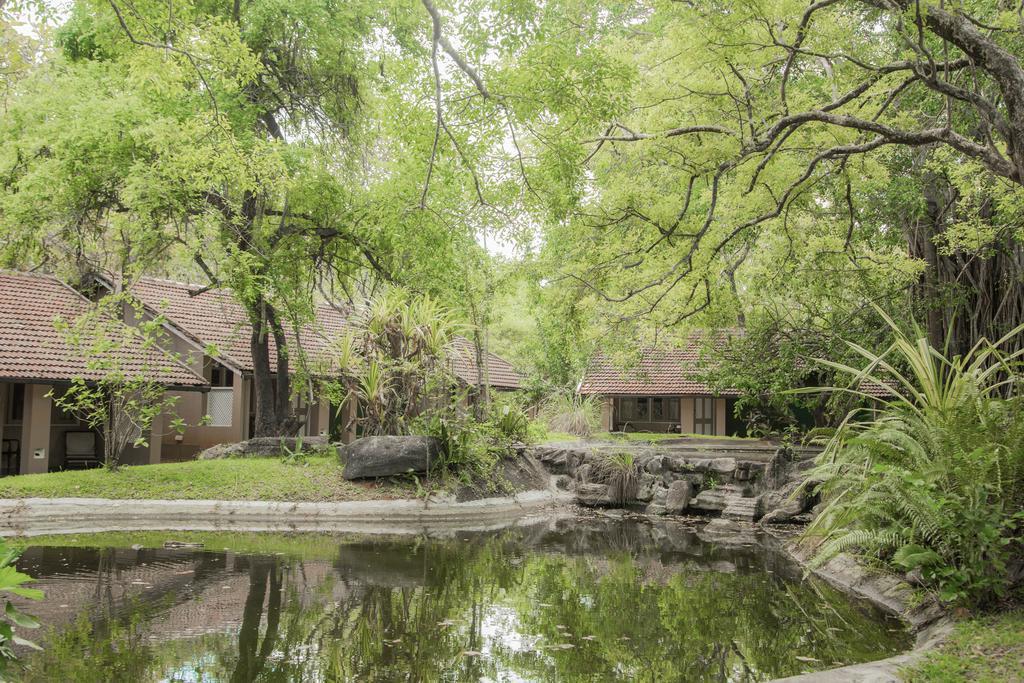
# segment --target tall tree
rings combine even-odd
[[[587,58],[575,60],[575,79],[598,85],[589,98],[551,102],[557,114],[543,133],[560,143],[548,145],[550,175],[574,201],[548,230],[550,255],[565,279],[583,286],[604,308],[611,323],[637,320],[670,327],[681,322],[739,322],[773,296],[771,289],[751,286],[767,268],[781,275],[810,259],[819,268],[788,275],[841,280],[849,270],[873,271],[880,289],[862,292],[859,305],[914,285],[926,300],[933,338],[951,335],[954,346],[963,349],[981,336],[997,337],[1024,313],[1019,225],[1024,163],[1022,28],[1016,10],[999,2],[955,3],[884,0],[819,0],[807,3],[769,0],[732,3],[635,3],[594,23],[579,24],[588,9],[566,2],[560,38]],[[784,264],[768,262],[768,255],[788,257]],[[617,80],[620,90],[609,93],[606,85]],[[594,108],[612,110],[598,120]]]
[[[453,44],[444,15],[430,3],[365,1],[340,4],[331,0],[165,3],[79,0],[56,36],[61,53],[38,74],[20,83],[9,115],[0,123],[2,192],[0,199],[3,261],[11,265],[108,269],[128,279],[144,270],[205,277],[209,286],[229,287],[246,309],[252,326],[257,435],[288,433],[301,425],[292,408],[297,379],[310,374],[296,334],[312,316],[318,293],[347,294],[368,275],[428,292],[450,282],[440,275],[454,270],[477,222],[460,220],[470,209],[485,214],[514,196],[501,163],[485,158],[494,145],[492,131],[505,125],[473,102],[485,99],[478,87],[479,76]]]

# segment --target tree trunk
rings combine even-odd
[[[287,341],[274,307],[260,295],[250,314],[252,329],[250,347],[253,360],[255,407],[255,427],[253,437],[293,436],[303,423],[291,408],[291,382]],[[276,372],[271,366],[271,337],[277,354]]]
[[[958,199],[955,190],[940,176],[927,176],[924,189],[926,208],[925,215],[907,226],[906,233],[910,255],[926,262],[925,271],[913,292],[915,299],[923,303],[929,343],[937,349],[947,349],[950,356],[965,354],[982,338],[995,342],[1024,319],[1024,249],[1014,236],[1004,231],[979,253],[940,249],[942,234],[955,219]],[[1012,351],[1022,348],[1024,338],[1011,339],[1005,350]],[[992,207],[988,206],[982,209],[982,219],[993,220]]]

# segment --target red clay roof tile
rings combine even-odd
[[[91,302],[52,275],[8,272],[0,272],[0,378],[18,381],[46,380],[65,381],[73,379],[100,380],[104,372],[87,366],[87,361],[65,341],[53,324],[58,316],[70,322],[90,309]],[[129,374],[158,372],[160,381],[170,386],[201,387],[207,384],[206,380],[158,349],[144,347],[140,340],[136,348],[130,348],[120,363],[120,367]]]

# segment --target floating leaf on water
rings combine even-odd
[[[463,652],[462,651],[462,656],[467,657],[476,657],[481,656],[482,653],[478,651],[468,650]]]
[[[802,656],[797,655],[793,657],[798,661],[803,662],[820,662],[821,660],[812,657]]]

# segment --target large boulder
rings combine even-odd
[[[315,437],[258,437],[237,443],[219,444],[203,451],[196,457],[201,460],[246,457],[276,457],[290,453],[300,452],[304,454],[309,454],[324,450],[331,445],[327,437],[319,436]]]
[[[681,514],[688,506],[693,495],[693,488],[689,481],[684,479],[675,481],[669,486],[665,501],[665,506],[667,514]]]
[[[393,476],[410,472],[421,473],[425,472],[440,458],[441,444],[437,438],[426,436],[372,436],[359,439],[341,449],[339,456],[344,465],[343,478],[350,480],[355,479]]]

